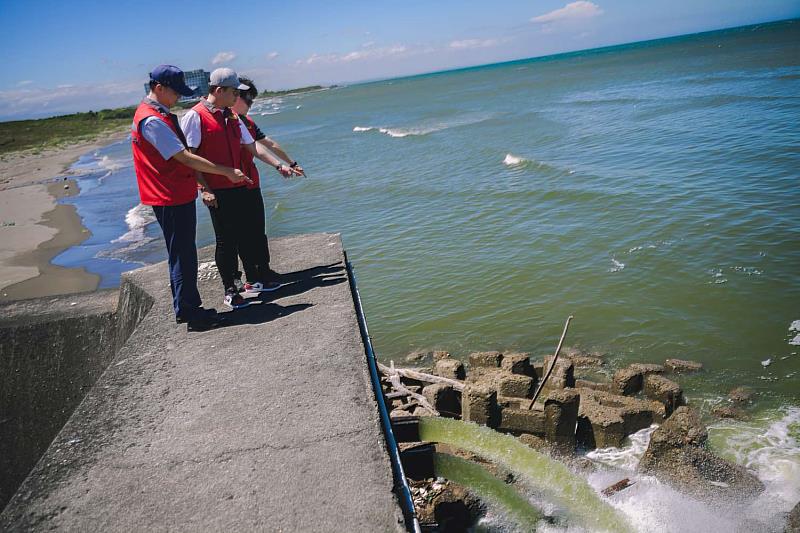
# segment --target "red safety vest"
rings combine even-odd
[[[251,179],[253,183],[245,185],[249,189],[256,189],[260,188],[259,173],[254,161],[254,157],[243,145],[241,148],[241,171]],[[256,132],[256,126],[253,120],[249,117],[245,115],[240,116],[251,135],[255,140]]]
[[[195,171],[172,158],[165,160],[154,146],[141,135],[140,124],[147,117],[156,117],[164,122],[176,135],[180,140],[181,136],[167,114],[148,102],[143,100],[138,107],[134,116],[134,127],[131,134],[134,165],[141,203],[145,205],[156,206],[169,206],[180,205],[193,201],[197,195],[197,186],[195,176]]]
[[[241,134],[238,116],[232,113],[226,120],[221,112],[212,113],[206,106],[205,102],[201,101],[192,108],[199,115],[201,123],[201,141],[196,154],[216,164],[239,169],[241,168]],[[210,189],[214,190],[234,188],[244,186],[245,182],[235,183],[223,175],[203,173]]]

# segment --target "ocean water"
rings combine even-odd
[[[308,179],[285,180],[262,165],[263,191],[271,236],[311,232],[340,232],[354,266],[378,357],[400,362],[414,349],[446,349],[459,358],[477,349],[522,350],[538,356],[553,351],[567,316],[574,315],[566,344],[604,352],[613,367],[632,361],[661,362],[670,356],[702,361],[706,371],[681,379],[690,401],[707,409],[721,401],[733,386],[748,385],[760,395],[751,422],[721,426],[714,446],[755,468],[779,455],[783,474],[766,469],[764,476],[778,479],[776,494],[800,498],[798,444],[800,393],[800,20],[378,82],[256,102],[250,116],[308,169]],[[94,236],[55,260],[62,265],[82,264],[102,275],[104,287],[116,284],[122,271],[166,257],[151,211],[139,207],[126,141],[87,155],[79,164],[91,171],[79,181],[82,193],[72,200]],[[205,207],[199,206],[198,244],[211,244],[213,236]]]

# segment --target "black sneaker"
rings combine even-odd
[[[215,313],[206,313],[194,319],[187,321],[187,331],[192,332],[192,331],[201,332],[220,327],[225,325],[226,319],[222,316]]]
[[[211,315],[216,315],[216,309],[212,308],[208,309],[201,307],[197,309],[196,315],[200,316]],[[191,320],[181,316],[176,316],[176,324],[181,324],[189,322]]]

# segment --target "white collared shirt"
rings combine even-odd
[[[193,109],[187,112],[180,120],[180,125],[186,138],[187,144],[190,148],[198,148],[201,143],[201,120],[199,114]],[[241,144],[245,145],[254,143],[254,139],[240,118],[238,119],[241,135]],[[214,108],[213,112],[223,112],[222,108]]]

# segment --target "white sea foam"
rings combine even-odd
[[[508,166],[516,166],[524,163],[530,161],[524,158],[516,156],[510,153],[507,153],[502,163]]]
[[[614,258],[610,258],[614,266],[610,269],[610,272],[617,272],[621,271],[625,268],[625,264],[619,261]]]
[[[653,432],[657,429],[658,425],[651,425],[651,426],[636,432],[629,436],[630,445],[623,448],[612,447],[592,450],[591,452],[587,453],[586,457],[596,462],[624,470],[634,472],[648,445]]]
[[[145,240],[145,230],[147,226],[157,221],[151,207],[140,204],[130,209],[125,216],[125,220],[129,230],[124,234],[110,242],[115,243],[120,243],[124,242],[133,243]]]
[[[412,136],[421,136],[455,127],[463,126],[482,122],[494,116],[486,113],[468,113],[468,114],[449,120],[435,122],[433,121],[425,122],[419,125],[410,127],[387,127],[383,126],[379,127],[355,126],[353,132],[363,132],[375,130],[379,132],[394,138],[402,138]]]
[[[627,516],[636,531],[682,532],[687,531],[719,532],[742,531],[781,531],[785,522],[784,514],[800,499],[800,446],[797,439],[800,429],[800,408],[792,407],[753,423],[725,421],[709,428],[714,450],[729,459],[752,470],[766,486],[765,492],[753,501],[745,504],[709,503],[681,493],[653,477],[637,474],[635,470],[641,457],[646,449],[655,426],[640,431],[630,436],[630,445],[620,449],[610,448],[595,450],[586,455],[588,459],[605,466],[589,475],[588,482],[599,491],[626,476],[634,482],[632,486],[609,498],[609,502]],[[546,527],[548,531],[561,530],[557,527]]]
[[[766,486],[767,490],[758,500],[763,501],[779,498],[785,512],[800,499],[800,443],[797,438],[800,433],[800,407],[790,407],[781,411],[777,420],[762,419],[761,423],[730,422],[710,427],[709,430],[713,438],[715,432],[722,434],[723,453],[748,468],[752,469]]]
[[[99,167],[106,170],[110,173],[113,173],[127,166],[124,161],[118,160],[113,159],[106,155],[104,155],[97,163]]]
[[[800,332],[800,320],[795,320],[790,324],[789,329],[791,331],[795,331]]]
[[[798,334],[792,339],[787,342],[791,345],[797,346],[800,346],[800,334]]]

